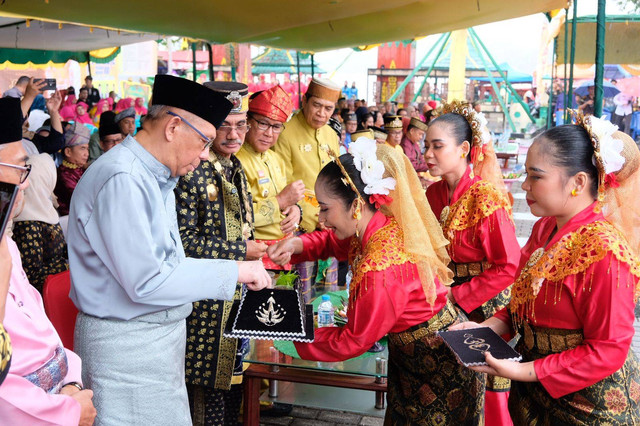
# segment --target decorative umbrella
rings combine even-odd
[[[618,81],[617,87],[621,92],[634,97],[640,97],[640,77],[636,77],[632,78],[626,78]]]
[[[614,96],[620,92],[618,88],[609,82],[603,80],[603,92],[604,90],[603,97],[605,98],[609,98]],[[588,88],[595,85],[593,80],[590,80],[583,83],[574,90],[574,94],[581,96],[587,96],[589,92]]]

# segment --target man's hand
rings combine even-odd
[[[93,425],[97,412],[92,402],[93,392],[90,390],[83,390],[77,392],[69,396],[80,403],[81,409],[81,413],[80,417],[79,426],[89,426]]]
[[[34,100],[36,96],[40,93],[40,89],[44,88],[46,85],[46,81],[43,79],[37,82],[34,82],[34,78],[30,78],[29,82],[25,90],[25,94],[21,101],[21,108],[24,118],[28,117],[29,111]]]
[[[285,210],[286,208],[295,204],[303,198],[305,189],[304,183],[300,180],[298,180],[293,182],[288,185],[278,194],[276,196],[280,209],[281,210]]]
[[[244,261],[242,262],[236,262],[238,267],[238,282],[245,283],[250,290],[257,291],[271,286],[272,282],[271,278],[265,269],[263,263],[260,261]]]
[[[246,259],[250,261],[262,259],[261,258],[266,254],[267,246],[265,243],[258,242],[253,240],[246,240],[247,249],[246,254]]]
[[[46,101],[46,103],[47,109],[50,115],[57,114],[59,113],[60,106],[62,102],[62,97],[59,91],[55,91]]]
[[[8,249],[7,239],[2,235],[0,238],[0,322],[4,320],[5,307],[10,281],[12,266],[12,260],[11,255]]]
[[[287,235],[292,233],[299,227],[300,219],[300,208],[295,204],[288,207],[282,212],[286,217],[282,221],[280,225],[283,234]]]

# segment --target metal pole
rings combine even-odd
[[[206,43],[207,46],[209,58],[208,66],[209,80],[211,81],[215,81],[215,77],[213,67],[213,62],[212,47],[211,43]]]
[[[515,132],[516,128],[508,112],[508,110],[503,100],[499,95],[499,90],[494,78],[483,55],[475,41],[474,37],[471,37],[470,39],[487,73],[489,80],[498,100],[499,103],[507,119],[512,131]]]
[[[567,74],[567,66],[568,44],[568,22],[567,20],[569,11],[568,6],[565,10],[564,36],[564,62],[563,85],[564,106],[563,117],[563,121],[566,125],[568,114],[567,109],[571,107],[573,103],[569,104],[568,101]]]
[[[606,0],[598,0],[597,24],[596,41],[596,47],[595,64],[596,68],[595,73],[595,96],[594,115],[597,117],[601,117],[602,113],[603,99],[603,82],[605,54],[605,31],[606,11],[605,13]]]
[[[197,73],[196,62],[196,43],[194,42],[195,43],[191,43],[192,53],[192,61],[193,81],[195,81],[197,80],[196,71]]]
[[[568,92],[568,100],[570,104],[569,109],[573,104],[573,77],[574,73],[575,53],[576,28],[577,24],[577,0],[573,0],[573,15],[571,35],[571,45],[570,68],[570,74]],[[565,117],[565,124],[569,124],[569,113]]]
[[[404,80],[387,101],[394,101],[398,95],[402,92],[409,83],[420,69],[427,58],[441,41],[449,38],[451,33],[445,33],[440,36],[437,42],[433,45],[427,53],[422,59],[419,63]]]
[[[315,54],[311,54],[311,75],[313,79],[315,72],[314,55]]]
[[[424,79],[421,84],[417,91],[414,93],[414,97],[413,102],[416,102],[417,98],[421,92],[427,80],[435,66],[444,49],[449,38],[450,38],[451,32],[449,32],[444,40],[441,47],[433,61],[430,67],[425,75]]]
[[[301,85],[300,62],[299,53],[300,52],[296,51],[296,64],[298,80],[298,93],[299,107],[301,108],[302,105],[301,100]]]
[[[525,103],[523,101],[512,85],[508,82],[506,74],[501,70],[496,62],[473,28],[469,28],[469,33],[476,41],[482,48],[491,61],[493,65],[500,75],[507,86],[508,90],[512,92],[511,94],[516,100],[523,108],[527,114],[533,124],[535,121],[529,110],[529,106]],[[495,96],[499,97],[499,93],[497,91]]]

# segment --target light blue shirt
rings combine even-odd
[[[236,287],[238,271],[235,261],[186,258],[178,229],[174,191],[178,178],[171,178],[169,170],[147,151],[132,137],[128,136],[123,142],[98,158],[86,171],[74,191],[71,202],[67,240],[72,285],[70,296],[80,311],[92,316],[126,320],[142,315],[204,299],[232,300]]]

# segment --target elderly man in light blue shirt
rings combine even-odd
[[[94,391],[94,404],[98,412],[97,425],[142,424],[167,425],[191,425],[184,378],[185,319],[191,311],[191,302],[204,299],[232,299],[237,282],[246,283],[249,289],[258,290],[270,284],[270,279],[260,261],[248,262],[185,258],[177,225],[173,190],[179,177],[195,169],[200,161],[207,158],[210,143],[232,106],[224,97],[197,83],[171,76],[156,76],[153,92],[154,105],[150,110],[142,130],[102,156],[89,168],[77,186],[72,199],[68,231],[68,242],[72,287],[70,296],[80,311],[76,324],[75,348],[83,361],[83,382]]]

